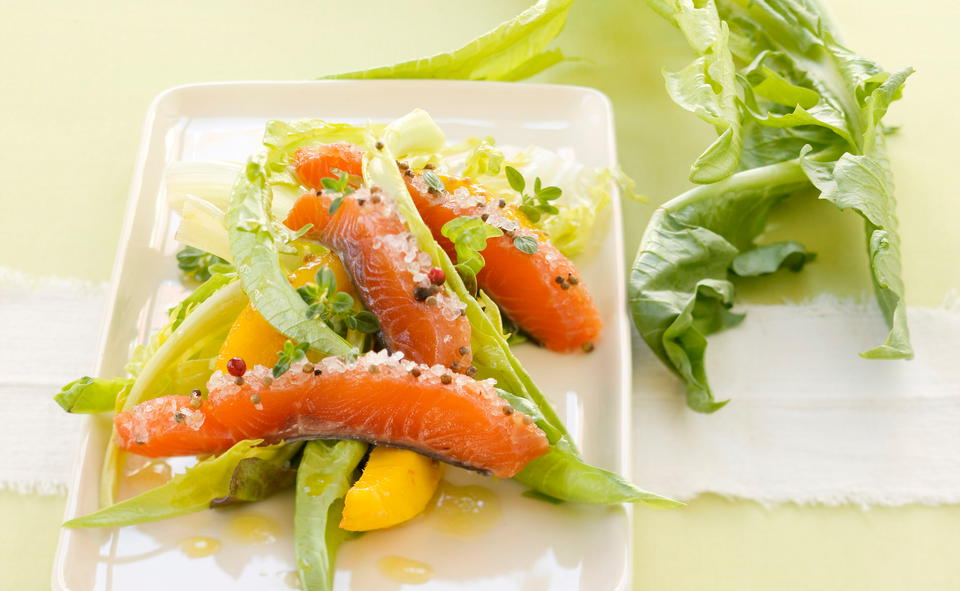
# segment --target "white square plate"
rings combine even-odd
[[[317,117],[342,122],[389,121],[419,106],[430,112],[453,142],[469,136],[494,136],[500,145],[536,145],[570,153],[587,165],[614,166],[616,159],[611,107],[606,97],[592,89],[551,85],[444,81],[224,82],[178,87],[157,96],[148,113],[114,275],[108,320],[101,336],[98,376],[120,375],[132,346],[144,342],[165,320],[167,308],[183,296],[173,255],[180,248],[173,236],[179,219],[165,205],[163,177],[172,162],[196,160],[243,160],[258,149],[265,120]],[[503,515],[486,533],[469,537],[451,536],[438,527],[437,516],[429,512],[402,526],[365,535],[342,546],[338,560],[337,589],[383,591],[403,587],[382,574],[376,563],[385,556],[399,556],[427,563],[434,571],[430,582],[416,587],[425,590],[515,589],[612,591],[631,586],[630,508],[550,504],[520,496],[524,489],[512,481],[500,481],[449,468],[444,477],[456,484],[474,483],[493,489],[500,500]],[[53,588],[72,591],[201,589],[266,591],[291,589],[293,580],[292,495],[288,493],[238,509],[207,511],[163,522],[116,529],[62,530],[53,577]],[[518,347],[518,355],[558,410],[591,463],[626,474],[629,465],[628,444],[630,353],[626,313],[619,201],[615,198],[601,247],[579,263],[606,325],[593,355],[561,355],[527,345]],[[84,438],[65,514],[67,519],[96,510],[103,448],[111,433],[109,419],[91,418]],[[262,516],[276,531],[275,540],[255,544],[241,541],[230,528],[244,515]],[[180,543],[190,536],[207,536],[221,541],[219,552],[203,558],[190,558],[180,550]]]

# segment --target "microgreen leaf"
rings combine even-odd
[[[278,360],[271,371],[274,378],[278,378],[288,371],[291,364],[296,363],[304,358],[309,347],[309,343],[305,342],[301,343],[295,345],[292,341],[288,340],[284,342],[283,351],[278,351]]]
[[[355,191],[351,184],[352,176],[346,173],[335,169],[338,174],[337,178],[329,177],[325,177],[321,179],[321,183],[325,190],[343,195],[347,195]]]
[[[518,236],[514,238],[513,244],[517,249],[526,254],[535,254],[538,250],[538,242],[533,236]]]
[[[334,199],[329,206],[328,213],[332,215],[339,209],[343,201],[343,196]]]
[[[514,168],[510,166],[505,166],[505,172],[508,182],[513,189],[519,193],[523,192],[526,185],[525,180],[521,174]]]
[[[187,246],[176,254],[179,269],[196,281],[203,282],[209,279],[212,273],[219,272],[228,272],[233,270],[227,261],[217,256],[194,247]]]
[[[457,260],[455,268],[465,282],[472,286],[476,285],[475,276],[484,267],[485,261],[480,252],[485,249],[488,238],[503,236],[502,230],[485,222],[477,217],[462,216],[446,222],[441,229],[441,234],[453,242],[456,250]]]
[[[371,312],[364,310],[352,317],[356,324],[354,329],[365,334],[371,334],[377,332],[380,327],[378,318]]]
[[[519,206],[520,211],[525,214],[530,221],[534,223],[538,222],[540,220],[541,214],[540,210],[533,206],[525,204]]]
[[[287,242],[292,242],[302,237],[313,228],[313,223],[307,223],[298,230],[290,235]]]
[[[305,313],[308,319],[322,319],[337,333],[343,335],[347,329],[354,330],[364,333],[371,333],[379,330],[379,323],[376,316],[366,311],[355,311],[355,300],[349,293],[337,291],[337,283],[336,276],[329,267],[322,267],[316,271],[316,283],[309,283],[296,289],[308,306]]]
[[[537,189],[536,194],[537,198],[544,200],[556,200],[561,196],[562,192],[560,188],[554,186],[550,186],[542,189]],[[539,177],[536,179],[538,183],[539,185]]]
[[[350,312],[353,308],[354,302],[353,298],[348,294],[344,292],[337,292],[331,299],[331,309],[334,314],[339,315],[343,315]]]
[[[423,178],[428,186],[436,191],[442,192],[446,189],[442,181],[434,171],[430,169],[425,169],[423,172]]]
[[[556,199],[562,195],[562,191],[559,187],[553,186],[543,187],[541,177],[535,177],[533,185],[534,192],[532,196],[523,192],[527,184],[520,172],[508,165],[505,170],[508,181],[511,187],[521,195],[521,203],[518,208],[532,223],[537,223],[545,215],[555,215],[559,213],[559,209],[548,202]]]
[[[328,267],[324,266],[316,272],[316,283],[321,291],[325,291],[328,297],[332,297],[336,293],[337,287],[337,282],[336,277],[332,270]]]
[[[307,318],[312,320],[321,317],[323,313],[324,307],[322,303],[317,302],[309,304],[306,310],[305,314]]]
[[[298,288],[297,287],[297,292],[306,304],[314,304],[320,297],[320,293],[318,287],[314,284],[307,284]]]

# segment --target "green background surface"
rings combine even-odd
[[[32,273],[106,281],[111,269],[144,114],[152,96],[173,85],[214,80],[300,79],[387,63],[456,47],[530,4],[523,0],[367,2],[289,1],[270,3],[252,1],[162,2],[81,1],[40,3],[7,0],[0,5],[0,61],[4,87],[0,95],[0,206],[0,265]],[[755,503],[703,495],[678,512],[636,511],[636,588],[644,590],[842,590],[960,589],[960,506],[865,508],[784,505],[768,509]],[[960,64],[955,28],[960,19],[960,5],[946,0],[895,1],[827,0],[849,46],[894,70],[910,64],[918,69],[902,102],[893,107],[887,121],[904,127],[889,143],[898,189],[908,300],[915,305],[939,305],[950,291],[960,288],[958,217],[955,138],[960,137],[960,119],[951,113],[960,89],[955,80]],[[670,103],[663,90],[660,68],[678,68],[691,58],[681,37],[638,1],[578,1],[559,44],[569,55],[584,58],[540,75],[537,80],[594,86],[607,93],[614,102],[622,164],[650,202],[625,204],[629,257],[654,205],[687,188],[686,170],[712,134],[699,120]],[[844,295],[864,295],[869,284],[858,218],[811,198],[795,197],[778,212],[768,238],[797,237],[822,256],[806,270],[740,286],[746,299],[771,302],[808,297],[822,290]],[[64,498],[0,493],[0,581],[9,589],[46,589]]]

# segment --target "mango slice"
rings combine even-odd
[[[376,447],[371,452],[367,463],[360,478],[346,494],[340,528],[351,531],[366,531],[391,527],[413,518],[424,510],[435,492],[441,477],[441,467],[438,462],[411,451],[385,447]]]
[[[230,359],[236,357],[244,360],[248,368],[260,365],[271,367],[276,364],[279,352],[288,338],[272,327],[249,303],[235,321],[230,330],[219,352],[215,366],[215,370],[227,371],[226,366]],[[332,270],[337,280],[337,289],[348,293],[356,298],[352,282],[346,272],[337,256],[330,251],[309,260],[289,276],[292,286],[297,288],[316,280],[316,271],[325,266]]]

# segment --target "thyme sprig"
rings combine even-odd
[[[508,182],[513,190],[520,194],[521,198],[520,211],[526,215],[532,223],[537,223],[544,215],[556,215],[560,210],[550,202],[556,200],[562,195],[562,191],[559,187],[553,186],[543,187],[540,177],[535,177],[532,195],[525,193],[527,183],[521,173],[511,166],[505,166],[505,172]]]

